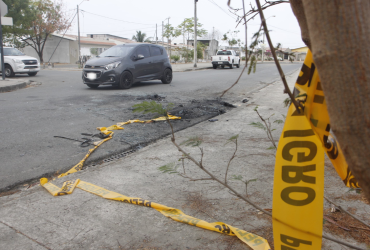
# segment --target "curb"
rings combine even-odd
[[[29,80],[25,82],[21,82],[17,84],[6,86],[0,87],[0,93],[9,92],[24,88],[25,88],[33,82],[30,80]]]
[[[193,68],[181,70],[173,70],[173,72],[183,72],[194,71],[201,70],[212,69],[212,67],[206,67],[202,68],[195,68],[191,69]]]

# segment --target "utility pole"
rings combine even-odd
[[[195,24],[194,29],[194,66],[196,69],[197,65],[197,5],[196,5],[198,1],[199,0],[194,0],[194,26]]]
[[[212,38],[210,46],[211,56],[213,56],[214,52],[213,46],[214,44],[213,39],[214,41],[214,28],[213,26],[212,37]]]
[[[79,47],[78,58],[79,58],[78,61],[81,66],[81,55],[80,40],[80,31],[79,16],[79,5],[77,5],[77,10],[78,26],[78,49]]]
[[[265,31],[263,34],[263,40],[262,45],[263,43],[262,47],[263,45],[262,50],[262,64],[264,61],[264,56],[265,44],[264,46],[265,38]]]
[[[158,43],[157,30],[157,23],[156,26],[156,45]]]
[[[163,33],[164,23],[162,20],[162,45],[164,48],[164,42]]]
[[[5,72],[4,59],[3,46],[2,31],[1,16],[0,17],[0,43],[1,49],[0,47],[1,57],[1,68],[2,76],[2,80],[5,80]]]
[[[168,36],[167,45],[167,51],[169,54],[170,56],[171,52],[168,52],[169,42],[169,38]],[[167,21],[168,19],[168,29],[169,27],[169,21],[170,17],[168,17]]]

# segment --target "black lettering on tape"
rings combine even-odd
[[[282,166],[282,180],[287,183],[297,183],[301,181],[308,183],[315,184],[316,182],[316,178],[312,176],[308,176],[303,174],[306,172],[315,171],[316,169],[316,165],[314,164],[315,165],[301,166]],[[295,176],[293,177],[290,176],[290,173],[295,173]]]
[[[309,204],[313,201],[314,201],[316,194],[314,189],[307,187],[303,187],[291,186],[293,187],[288,187],[282,190],[281,195],[282,200],[288,204],[290,205],[297,206],[304,206]],[[289,197],[291,193],[303,193],[307,194],[307,198],[303,200],[295,200]]]
[[[308,129],[306,130],[288,130],[284,132],[284,136],[283,136],[284,138],[289,137],[301,137],[314,136],[315,134],[312,129]]]
[[[313,160],[317,153],[317,147],[315,143],[310,141],[292,141],[294,142],[290,142],[285,145],[282,151],[282,156],[285,160],[290,161],[292,161],[294,155],[290,154],[290,150],[294,148],[306,148],[310,149],[310,153],[306,156],[304,152],[298,152],[297,157],[297,162],[305,162]]]
[[[303,72],[302,76],[299,76],[297,80],[297,84],[301,85],[305,85],[309,79],[310,78],[310,74],[311,70],[307,65],[303,64],[301,70],[302,74]]]
[[[147,201],[145,203],[146,208],[147,207],[151,207],[151,203],[153,202]]]
[[[280,236],[281,242],[282,242],[287,245],[294,247],[299,247],[300,245],[301,244],[312,245],[312,241],[308,241],[292,237],[287,235],[281,234]],[[285,249],[289,249],[291,248],[287,248]]]
[[[321,84],[321,82],[319,82],[318,81],[316,90],[323,91]]]
[[[313,102],[316,103],[323,104],[325,99],[324,96],[318,95],[314,95],[314,97]]]

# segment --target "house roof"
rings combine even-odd
[[[85,39],[80,39],[80,43],[83,44],[101,45],[105,45],[112,46],[118,45],[117,44],[113,42],[103,41],[98,41],[93,39],[89,40],[91,39],[87,39],[83,38]]]
[[[60,34],[53,33],[52,35],[51,33],[51,35],[65,39],[70,40],[77,40],[74,38],[70,37],[70,35],[64,35],[64,36]]]

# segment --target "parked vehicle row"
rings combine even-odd
[[[171,83],[173,75],[172,74],[172,68],[166,51],[162,46],[145,44],[125,44],[114,46],[105,51],[95,58],[88,60],[85,65],[82,74],[83,83],[92,88],[96,88],[101,85],[112,85],[124,89],[128,89],[136,82],[152,80],[160,80],[165,84]]]

